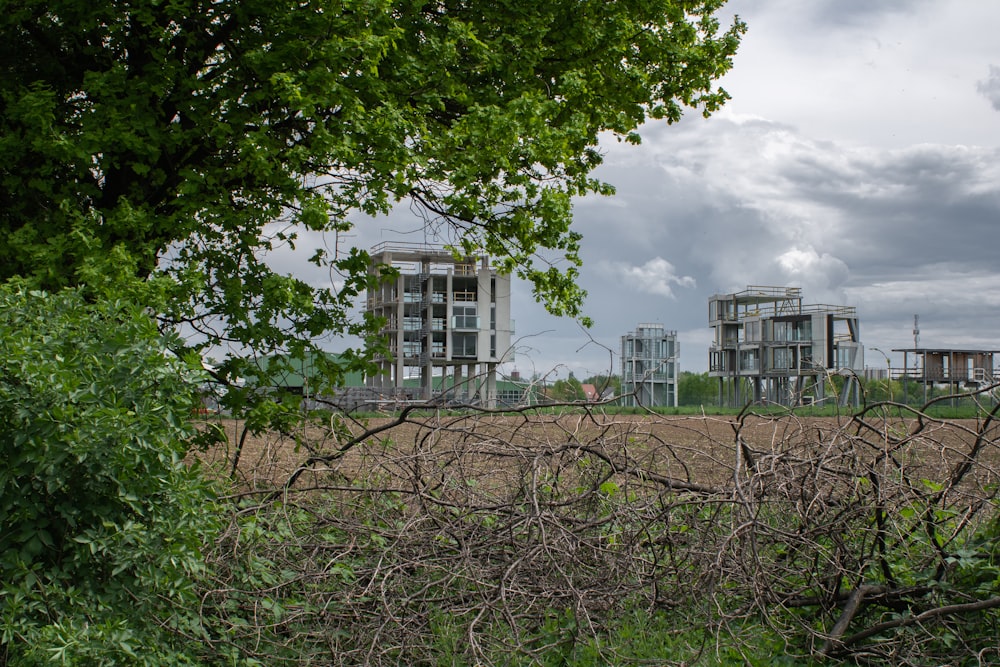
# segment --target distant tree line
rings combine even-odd
[[[602,396],[610,395],[621,396],[622,390],[621,376],[615,374],[601,374],[589,376],[581,381],[571,372],[567,378],[557,380],[546,390],[546,394],[552,401],[563,402],[582,401],[587,399],[582,385],[590,384],[594,386],[598,394]],[[678,384],[678,402],[680,406],[716,406],[718,402],[718,388],[716,380],[709,377],[707,373],[697,373],[685,371],[680,374]]]
[[[926,387],[916,382],[903,383],[897,380],[860,378],[860,382],[863,394],[867,402],[891,401],[912,405],[921,403],[930,398],[941,396],[947,391],[939,387]],[[581,381],[571,372],[567,378],[557,380],[545,390],[550,400],[558,402],[586,401],[583,385],[592,384],[600,395],[607,395],[611,391],[615,397],[622,394],[621,376],[614,374],[601,374],[589,376]],[[678,405],[682,407],[719,407],[718,379],[709,376],[707,372],[698,373],[684,370],[678,377]],[[843,388],[843,377],[831,376],[827,381],[827,391],[835,394]]]
[[[595,388],[598,396],[604,396],[608,395],[619,396],[621,391],[621,378],[616,375],[593,375],[581,380],[577,379],[571,371],[568,378],[556,380],[546,391],[546,395],[552,400],[558,402],[571,402],[588,400],[583,385],[590,384]]]

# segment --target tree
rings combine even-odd
[[[684,406],[717,406],[719,398],[717,381],[709,377],[708,373],[696,373],[684,371],[679,375],[678,390],[678,404]]]
[[[86,304],[78,290],[54,295],[30,291],[19,285],[0,286],[0,443],[0,655],[4,665],[86,664],[189,665],[202,633],[196,584],[204,566],[201,549],[218,525],[212,489],[185,460],[193,435],[189,417],[196,402],[196,372],[166,355],[154,321],[141,309],[121,303]]]
[[[552,313],[579,316],[582,293],[576,284],[580,235],[571,229],[571,197],[613,190],[590,175],[601,160],[597,139],[606,132],[635,144],[646,119],[678,120],[685,106],[710,114],[728,98],[714,81],[729,69],[744,26],[738,19],[722,30],[715,15],[725,0],[523,1],[275,0],[137,0],[126,5],[108,0],[27,0],[5,8],[0,25],[0,278],[28,276],[47,289],[83,283],[96,292],[109,280],[140,279],[140,298],[157,310],[165,327],[183,325],[201,335],[201,344],[289,352],[295,359],[324,335],[365,334],[367,322],[350,319],[350,306],[367,285],[368,254],[357,248],[337,257],[318,249],[311,260],[343,277],[334,291],[270,269],[267,253],[305,230],[335,232],[351,228],[351,215],[384,213],[404,199],[461,252],[479,248],[534,285],[535,294]],[[243,374],[231,360],[217,369],[221,380]],[[550,251],[565,260],[560,267],[538,258]],[[363,354],[351,363],[364,368]]]
[[[557,401],[563,402],[582,401],[587,399],[582,387],[581,383],[571,372],[566,380],[560,379],[555,381],[549,393],[549,397]]]

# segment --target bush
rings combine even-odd
[[[0,663],[10,665],[59,664],[195,664],[200,628],[195,581],[204,566],[200,549],[216,526],[212,489],[184,460],[193,433],[189,418],[196,398],[194,371],[167,356],[155,324],[141,309],[122,303],[87,303],[77,291],[48,294],[9,284],[0,288],[0,452],[3,462],[0,475]]]

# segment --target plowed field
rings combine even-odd
[[[986,477],[993,474],[1000,434],[992,424],[980,438],[981,424],[974,420],[928,422],[870,419],[864,422],[843,418],[749,416],[740,421],[730,416],[585,415],[472,415],[409,418],[399,423],[388,417],[351,422],[338,429],[313,427],[291,433],[245,434],[242,423],[228,419],[214,422],[226,435],[225,441],[202,458],[228,475],[236,459],[236,476],[246,487],[261,488],[284,483],[298,468],[307,467],[315,484],[315,469],[326,479],[356,480],[359,476],[410,477],[450,466],[462,466],[462,474],[484,481],[505,479],[515,467],[523,475],[526,463],[538,458],[604,456],[620,468],[639,470],[692,485],[725,486],[749,462],[757,466],[824,457],[841,466],[845,456],[865,465],[887,462],[911,474],[937,478],[974,455]]]

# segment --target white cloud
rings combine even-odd
[[[731,109],[792,123],[809,136],[863,145],[898,147],[932,139],[948,143],[976,144],[993,111],[976,96],[975,84],[991,58],[996,58],[994,29],[1000,19],[1000,5],[979,0],[905,0],[873,1],[729,0],[727,11],[738,13],[750,27],[724,86],[732,95]]]
[[[602,271],[615,277],[621,284],[641,292],[665,297],[671,299],[676,299],[672,285],[687,288],[696,288],[696,281],[692,276],[679,276],[673,264],[660,257],[656,257],[641,265],[631,265],[625,262],[612,262],[606,261],[598,264]]]
[[[977,82],[977,91],[985,98],[990,101],[991,105],[995,110],[1000,111],[1000,67],[993,65],[989,65],[989,74],[987,78]]]
[[[799,286],[812,295],[811,300],[828,301],[827,295],[837,294],[839,290],[848,279],[849,271],[845,262],[827,253],[819,253],[811,247],[793,248],[777,257],[778,266],[788,279],[782,283]]]

